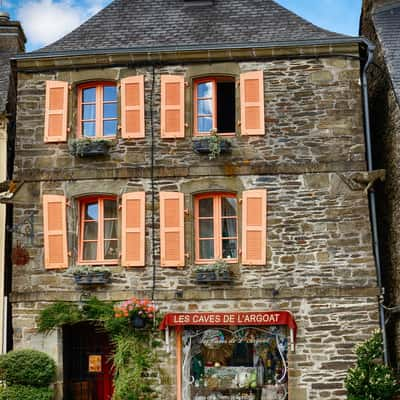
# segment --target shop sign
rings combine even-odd
[[[100,355],[89,355],[89,363],[88,361],[89,371],[91,373],[95,373],[102,372],[102,356]]]

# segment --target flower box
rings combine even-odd
[[[232,275],[231,271],[229,267],[224,260],[217,260],[214,264],[206,265],[198,267],[195,272],[196,282],[199,283],[230,283],[232,280]]]
[[[91,157],[104,156],[108,154],[111,143],[109,140],[82,139],[74,140],[70,145],[70,153],[75,156],[78,156],[83,158],[87,157]]]
[[[110,283],[111,279],[111,272],[108,270],[99,271],[93,270],[95,271],[90,271],[90,267],[86,268],[78,269],[73,273],[74,279],[76,284],[81,285],[104,285]]]
[[[196,153],[201,154],[211,154],[212,150],[210,144],[212,139],[208,138],[203,138],[201,139],[193,140],[193,149]],[[227,139],[220,139],[218,143],[219,147],[219,153],[221,154],[226,153],[230,153],[231,151],[231,142]]]

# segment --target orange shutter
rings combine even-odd
[[[68,82],[58,81],[46,81],[46,92],[45,115],[45,123],[44,142],[66,142],[67,138],[67,121],[68,99]]]
[[[267,194],[266,190],[251,190],[243,192],[242,225],[242,265],[266,265],[266,202]]]
[[[121,246],[122,260],[122,265],[126,267],[140,267],[145,266],[145,192],[133,192],[131,193],[126,193],[122,195],[122,242]]]
[[[183,267],[185,263],[184,254],[184,197],[183,193],[173,192],[160,192],[160,248],[161,266],[168,267]]]
[[[185,136],[184,117],[184,76],[161,75],[161,138],[182,138]]]
[[[121,136],[124,138],[141,138],[145,136],[144,102],[144,75],[136,76],[126,78],[121,80]]]
[[[64,196],[60,195],[43,195],[44,239],[45,269],[55,269],[68,268],[67,238],[66,215],[66,200]]]
[[[263,71],[255,71],[241,74],[240,79],[241,114],[241,129],[242,135],[265,135],[264,100]]]

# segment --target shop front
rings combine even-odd
[[[200,313],[175,313],[166,315],[160,327],[166,331],[166,339],[168,345],[170,328],[176,330],[177,370],[177,400],[283,400],[288,398],[288,370],[287,355],[289,350],[293,352],[297,326],[292,315],[286,311],[270,311],[264,312]]]

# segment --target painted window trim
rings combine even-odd
[[[118,134],[118,127],[117,132],[115,135],[103,136],[103,120],[104,122],[103,113],[103,90],[104,86],[114,86],[118,89],[117,83],[113,81],[95,81],[93,82],[88,82],[77,85],[78,104],[77,117],[77,138],[98,139],[107,139],[111,140],[116,138]],[[96,117],[95,121],[96,125],[96,135],[93,137],[83,136],[82,129],[82,97],[83,89],[91,88],[92,87],[96,87]],[[112,120],[116,119],[118,124],[120,118],[117,111],[117,118],[110,118],[106,120]],[[117,96],[116,102],[117,106],[118,111],[118,94]]]
[[[237,206],[239,206],[238,197],[236,193],[228,192],[210,192],[197,195],[194,198],[194,215],[195,247],[195,264],[207,264],[212,263],[219,259],[222,259],[222,234],[221,225],[222,217],[221,213],[222,199],[224,197],[236,198],[237,202]],[[200,252],[199,223],[199,200],[206,198],[213,198],[213,204],[214,214],[213,218],[214,238],[214,253],[215,257],[212,259],[199,259]],[[239,212],[237,212],[236,219],[236,225],[237,233],[236,237],[237,245],[237,255],[239,255]],[[228,263],[237,263],[240,259],[239,258],[225,258],[224,261]]]
[[[99,196],[89,196],[78,199],[79,205],[79,222],[78,245],[78,260],[77,265],[117,265],[119,262],[119,258],[113,259],[104,259],[104,204],[104,200],[112,200],[116,201],[118,207],[118,196]],[[84,218],[84,214],[85,210],[84,205],[90,202],[93,202],[96,201],[102,206],[99,206],[98,224],[97,249],[97,255],[96,260],[83,260],[83,244],[84,243],[83,236],[85,219]],[[118,249],[120,245],[120,237],[117,237]],[[118,212],[116,221],[119,223]],[[102,257],[99,257],[99,253],[103,255]]]
[[[213,108],[212,112],[213,124],[213,129],[217,129],[217,117],[218,113],[217,106],[217,100],[216,83],[221,81],[234,82],[235,84],[235,78],[230,76],[207,76],[205,77],[197,78],[193,80],[193,135],[196,137],[206,137],[210,135],[209,133],[202,133],[198,132],[197,127],[198,108],[197,95],[197,88],[200,83],[208,82],[212,82],[212,93],[213,97],[212,100]],[[219,136],[235,136],[237,132],[226,132],[224,133],[218,133]],[[236,84],[235,86],[235,98],[236,96]]]

